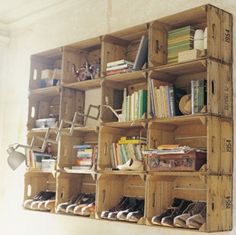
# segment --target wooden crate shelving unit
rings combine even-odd
[[[99,120],[76,128],[72,136],[61,136],[58,145],[53,145],[53,152],[58,155],[56,175],[48,172],[35,172],[30,168],[25,175],[25,199],[31,198],[41,190],[51,189],[56,190],[56,205],[62,202],[66,202],[70,197],[78,192],[96,192],[96,207],[95,218],[100,219],[101,212],[115,206],[123,196],[141,197],[145,199],[144,217],[137,223],[151,226],[151,217],[162,212],[169,206],[174,197],[181,197],[193,200],[205,200],[207,204],[206,222],[199,231],[207,232],[226,231],[232,229],[232,187],[233,157],[232,62],[232,14],[209,4],[116,32],[90,39],[31,56],[31,61],[28,130],[28,142],[35,136],[43,136],[46,129],[35,129],[35,120],[39,118],[46,118],[52,113],[58,116],[58,121],[63,119],[71,121],[76,110],[85,114],[89,104],[102,105],[108,103],[114,108],[121,108],[124,88],[126,88],[129,94],[138,89],[148,89],[147,118],[133,121],[119,122],[108,109],[102,108]],[[109,154],[109,145],[125,135],[139,135],[141,130],[147,138],[147,148],[154,148],[161,144],[180,144],[198,148],[203,147],[207,149],[207,163],[205,168],[198,172],[148,172],[145,167],[143,172],[111,171],[111,160]],[[197,114],[153,119],[150,114],[150,83],[152,78],[156,87],[167,83],[183,89],[190,93],[190,80],[206,80],[207,86],[207,103],[205,111]],[[207,48],[199,59],[180,63],[167,64],[167,31],[188,25],[203,29],[208,28],[207,35]],[[122,59],[134,61],[142,34],[148,36],[148,64],[140,71],[136,71],[120,74],[106,76],[106,64],[112,61]],[[66,173],[62,168],[74,165],[76,156],[72,149],[73,145],[92,141],[98,143],[98,158],[91,170],[85,170],[78,173]],[[91,62],[97,60],[101,61],[99,74],[92,80],[78,82],[72,70],[73,64],[80,68],[87,60]],[[54,68],[62,69],[61,85],[50,87],[40,88],[41,70]],[[83,124],[85,119],[80,118],[78,123]],[[64,131],[70,131],[66,125]]]

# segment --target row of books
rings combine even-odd
[[[205,105],[207,105],[207,81],[205,80],[192,80],[191,83],[191,106],[192,114],[198,113],[201,112]]]
[[[137,91],[136,91],[130,95],[127,95],[127,90],[125,87],[124,91],[122,109],[122,115],[123,121],[129,121],[136,120],[144,118],[145,115],[147,111],[147,90],[141,89]]]
[[[187,93],[183,89],[179,89],[175,88],[171,85],[162,85],[157,88],[154,83],[155,82],[152,78],[150,84],[150,94],[151,114],[152,116],[158,118],[168,117],[172,117],[177,115],[181,115],[178,104],[182,96],[186,94]]]
[[[97,145],[83,144],[85,145],[77,145],[73,146],[73,150],[74,148],[76,152],[76,157],[77,157],[76,161],[76,165],[82,167],[92,167],[94,159],[97,157]]]
[[[120,165],[124,164],[130,159],[142,160],[142,152],[144,149],[145,144],[146,146],[146,138],[144,137],[121,137],[119,141],[116,143],[112,143],[110,146],[110,154],[112,166],[112,168],[117,168],[118,165]]]
[[[168,53],[167,62],[169,63],[173,63],[178,62],[178,53],[184,51],[193,49],[194,42],[194,38],[195,28],[194,28],[191,26],[187,26],[183,27],[168,31]]]

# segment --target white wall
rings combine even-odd
[[[27,103],[30,55],[37,52],[49,49],[67,44],[132,26],[146,22],[190,8],[205,4],[210,3],[226,10],[234,14],[236,13],[236,4],[235,0],[212,0],[207,1],[201,0],[196,1],[182,0],[113,0],[78,0],[72,1],[71,6],[56,14],[40,19],[29,25],[26,24],[27,20],[18,25],[14,24],[14,30],[11,35],[11,39],[7,53],[7,62],[0,65],[0,69],[5,74],[0,77],[0,149],[1,153],[0,164],[0,170],[1,174],[0,183],[0,224],[1,234],[7,234],[26,235],[31,234],[38,235],[47,234],[56,235],[99,234],[108,235],[128,234],[126,233],[140,235],[145,233],[146,235],[163,234],[167,235],[200,234],[196,233],[162,228],[154,228],[123,223],[107,222],[67,216],[53,215],[36,212],[30,212],[22,210],[21,206],[23,194],[23,167],[14,173],[9,169],[6,163],[6,154],[5,150],[10,143],[18,142],[25,143],[27,112]],[[234,46],[236,35],[236,23],[234,18]],[[236,227],[232,232],[222,233],[220,234],[236,234]],[[234,224],[236,219],[234,215]],[[236,188],[234,185],[234,193]]]

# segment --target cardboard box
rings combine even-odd
[[[202,56],[204,56],[204,51],[196,49],[192,49],[192,50],[183,51],[178,53],[178,63],[189,61],[196,59]]]

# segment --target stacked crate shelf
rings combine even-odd
[[[31,57],[31,61],[28,130],[28,144],[34,135],[43,137],[47,129],[41,128],[35,128],[35,120],[49,115],[51,103],[57,99],[58,108],[56,112],[59,120],[72,120],[75,112],[86,114],[90,104],[99,106],[101,114],[98,120],[89,120],[85,124],[85,118],[81,116],[78,120],[81,126],[75,128],[72,135],[62,135],[58,144],[53,146],[53,151],[58,157],[56,172],[41,172],[30,169],[25,176],[25,199],[31,198],[40,191],[53,188],[56,192],[56,205],[68,201],[75,192],[96,192],[96,213],[90,217],[100,219],[102,211],[115,206],[123,196],[131,196],[145,199],[145,207],[144,216],[137,224],[152,225],[151,218],[162,212],[170,205],[173,198],[178,197],[196,201],[203,200],[207,203],[206,223],[202,225],[199,231],[208,232],[232,230],[232,177],[233,155],[232,64],[232,15],[211,5],[205,5],[127,29],[90,39],[38,54]],[[154,148],[162,144],[178,144],[207,149],[207,161],[205,167],[196,172],[149,172],[144,158],[144,171],[120,171],[112,170],[112,165],[109,153],[109,145],[119,140],[123,136],[140,135],[140,131],[147,139],[147,148]],[[167,83],[183,89],[190,93],[190,80],[205,80],[207,84],[207,107],[199,113],[165,118],[155,118],[151,115],[150,92],[150,84],[152,78],[156,86]],[[182,27],[190,25],[203,30],[207,27],[207,48],[201,57],[187,62],[167,64],[167,45],[168,31]],[[115,109],[121,109],[125,87],[129,94],[139,89],[148,89],[147,117],[136,120],[118,122],[114,114],[108,109],[102,106],[108,104]],[[148,62],[141,70],[107,76],[106,71],[107,63],[123,59],[134,62],[137,53],[140,40],[143,35],[147,35],[149,39],[148,46]],[[73,150],[73,145],[87,143],[92,142],[98,144],[98,156],[91,169],[71,172],[66,172],[63,167],[70,167],[75,164],[76,154]],[[100,61],[100,70],[94,80],[78,81],[73,71],[73,63],[78,69],[87,61]],[[56,86],[40,88],[41,70],[55,68],[62,69],[61,83]],[[64,132],[69,132],[69,126],[64,126]],[[53,186],[47,182],[54,182]],[[96,116],[97,110],[92,113]]]

